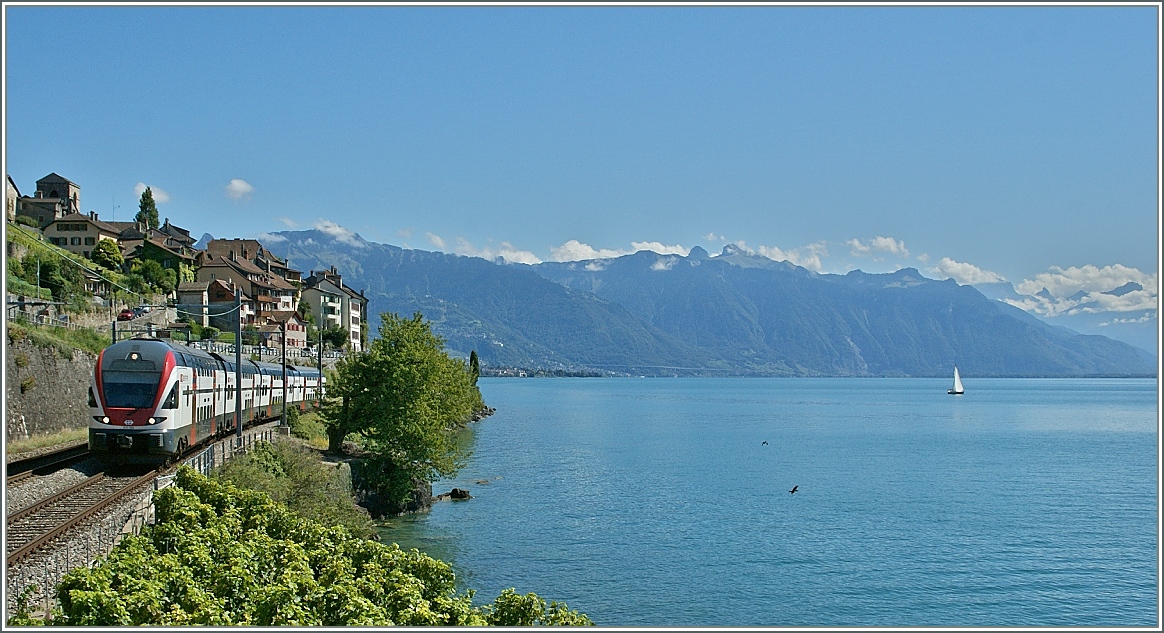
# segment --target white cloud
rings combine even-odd
[[[405,228],[397,231],[397,235],[402,238],[407,239],[411,237],[413,230],[412,228]]]
[[[1116,324],[1141,324],[1150,322],[1157,318],[1156,314],[1148,312],[1138,318],[1115,318],[1109,321],[1098,324],[1100,328]]]
[[[1158,303],[1158,275],[1145,273],[1136,269],[1116,264],[1100,268],[1093,265],[1066,268],[1051,267],[1050,272],[1038,274],[1034,279],[1024,280],[1015,285],[1016,291],[1025,296],[1007,302],[1025,310],[1047,316],[1070,315],[1085,313],[1130,312],[1145,310],[1156,311]],[[1129,283],[1139,284],[1143,289],[1130,291],[1118,296],[1106,293]],[[1129,323],[1135,321],[1115,319],[1107,323]]]
[[[661,257],[651,266],[651,270],[658,271],[664,271],[672,269],[678,260],[678,258],[673,257]]]
[[[1007,281],[1002,276],[990,271],[982,269],[970,263],[959,262],[944,256],[935,267],[928,268],[927,270],[942,279],[954,279],[957,283],[965,285],[972,284],[999,283]]]
[[[1080,291],[1093,292],[1103,292],[1115,289],[1129,282],[1135,282],[1142,286],[1154,296],[1157,290],[1157,274],[1145,274],[1137,269],[1117,264],[1099,268],[1091,264],[1080,267],[1070,267],[1065,269],[1052,265],[1050,272],[1038,274],[1032,280],[1024,280],[1015,285],[1016,291],[1025,295],[1033,295],[1045,288],[1054,297],[1069,297]]]
[[[139,199],[146,189],[147,187],[151,190],[151,194],[156,204],[157,203],[167,203],[171,200],[169,194],[165,191],[154,185],[148,185],[142,182],[138,182],[134,189],[135,193]]]
[[[686,256],[690,250],[680,245],[676,245],[668,246],[656,241],[651,242],[632,242],[631,245],[635,252],[646,250],[665,255],[677,255]]]
[[[908,257],[909,253],[902,241],[889,237],[878,236],[870,240],[868,244],[864,243],[857,239],[850,239],[844,243],[850,246],[850,253],[855,256],[867,257],[868,256],[874,256],[879,253],[886,253],[903,257]]]
[[[725,237],[722,235],[717,235],[713,232],[711,232],[706,235],[702,237],[706,240],[710,242],[721,241],[725,241]]]
[[[254,187],[244,180],[235,178],[231,180],[225,188],[226,195],[231,199],[238,200],[250,197],[250,194],[254,191]]]
[[[439,235],[429,232],[424,233],[431,244],[439,249],[443,250],[446,246],[445,242]]]
[[[596,249],[587,244],[572,239],[559,246],[550,248],[551,260],[557,262],[576,261],[596,259],[613,258],[628,254],[628,251],[622,251],[611,249]]]
[[[337,241],[359,248],[364,248],[365,245],[359,236],[353,232],[331,221],[321,218],[315,223],[314,228],[324,233],[329,235]]]
[[[264,232],[257,233],[257,239],[263,242],[272,242],[274,243],[283,242],[287,240],[285,237],[277,234],[268,233]]]
[[[594,272],[599,271],[605,270],[607,266],[604,262],[600,261],[589,261],[584,267],[585,270]]]
[[[690,250],[680,245],[665,245],[658,241],[644,242],[631,242],[631,250],[605,249],[598,249],[577,240],[572,239],[559,246],[550,248],[551,256],[551,261],[560,262],[614,258],[645,250],[664,255],[679,255],[686,256]]]
[[[480,249],[475,248],[472,244],[463,238],[456,238],[457,246],[455,250],[457,254],[482,258],[493,261],[501,259],[508,263],[536,264],[541,263],[540,259],[530,251],[517,250],[510,242],[502,242],[499,248],[495,249],[487,247]]]
[[[296,228],[300,225],[293,220],[283,217],[277,218],[287,226],[292,229]]]
[[[928,254],[924,253],[922,253],[916,257],[916,259],[924,264],[926,264],[929,262],[929,258]]]
[[[777,247],[760,246],[757,250],[759,254],[775,261],[787,261],[795,265],[817,272],[822,271],[822,263],[821,258],[828,256],[827,242],[822,241],[786,251]]]

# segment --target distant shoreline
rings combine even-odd
[[[940,379],[949,379],[948,375],[798,375],[723,373],[715,369],[706,370],[684,369],[685,374],[641,373],[632,373],[596,370],[556,370],[521,368],[492,368],[482,367],[480,376],[492,378],[777,378],[800,379]],[[1021,379],[1157,379],[1158,374],[1097,374],[1075,375],[1019,374],[967,374],[970,379],[990,378]]]

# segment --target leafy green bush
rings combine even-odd
[[[156,525],[145,528],[140,536],[127,537],[93,568],[82,567],[69,572],[56,589],[61,613],[52,623],[68,626],[194,625],[229,626],[345,626],[527,624],[592,624],[588,618],[553,602],[549,606],[532,594],[520,596],[510,589],[489,606],[473,607],[471,591],[457,595],[454,575],[448,565],[418,552],[352,537],[346,529],[303,519],[262,493],[243,490],[227,482],[210,479],[185,466],[179,470],[174,485],[155,493]]]
[[[37,288],[34,283],[30,283],[19,277],[9,274],[7,278],[7,289],[8,293],[16,295],[21,295],[33,297],[37,296]],[[40,291],[40,298],[48,300],[52,300],[52,294],[50,290],[43,287]]]
[[[39,347],[55,349],[58,356],[69,359],[73,358],[73,350],[78,349],[98,354],[111,343],[111,339],[106,335],[87,328],[81,329],[74,329],[24,324],[8,323],[8,335],[11,342],[27,339]]]
[[[370,538],[375,532],[370,518],[353,501],[349,482],[336,467],[324,464],[316,453],[290,441],[272,443],[261,443],[249,454],[230,460],[217,470],[217,476],[239,487],[263,492],[276,502],[284,504],[299,516],[329,526],[342,525],[357,537]]]
[[[319,438],[326,439],[327,433],[325,425],[318,413],[312,412],[305,413],[296,413],[293,417],[289,415],[289,423],[291,427],[291,434],[296,437],[306,440],[311,440]]]

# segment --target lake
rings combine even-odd
[[[434,483],[434,493],[467,487],[474,499],[437,502],[431,512],[395,520],[381,532],[385,540],[420,549],[452,564],[462,587],[478,590],[474,603],[489,602],[507,586],[562,602],[607,626],[1157,626],[1158,452],[1157,383],[1150,379],[964,379],[966,395],[948,396],[949,379],[665,378],[481,379],[479,388],[496,414],[472,425],[462,439],[474,451],[468,465],[455,479]]]

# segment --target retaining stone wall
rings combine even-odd
[[[8,441],[23,439],[31,435],[56,431],[68,428],[85,428],[89,420],[88,389],[96,357],[88,352],[73,350],[72,359],[60,357],[55,349],[39,347],[27,340],[7,343],[5,374],[7,392],[6,413],[6,437]]]

